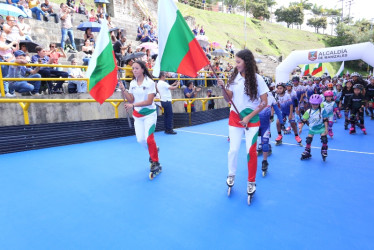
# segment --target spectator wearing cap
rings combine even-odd
[[[45,64],[51,64],[53,63],[53,59],[49,58],[46,54],[48,52],[41,47],[37,45],[36,50],[37,54],[32,56],[31,61],[32,63]],[[63,71],[56,70],[50,67],[41,67],[39,71],[39,74],[44,78],[59,77],[68,78],[68,73]],[[58,81],[55,87],[52,83],[53,82],[47,81],[49,92],[50,93],[62,93],[57,90],[61,89],[64,82],[65,81]]]
[[[6,39],[9,41],[19,41],[22,36],[24,36],[24,34],[21,29],[16,20],[15,17],[11,16],[7,16],[6,19],[7,22],[3,27],[4,32],[7,34]]]
[[[33,95],[39,95],[39,91],[41,83],[40,81],[28,81],[30,82],[24,80],[20,81],[9,81],[9,91],[12,95],[15,91],[19,93],[29,93]],[[25,66],[17,66],[11,65],[8,74],[7,78],[41,78],[41,75],[37,73],[41,67],[37,67],[33,69],[28,68]],[[14,52],[15,58],[15,62],[20,64],[24,64],[28,63],[26,59],[26,54],[22,50],[18,50]],[[26,76],[27,72],[31,75]]]
[[[29,5],[29,9],[36,15],[37,20],[41,20],[41,16],[47,16],[48,14],[42,11],[42,9],[37,6],[41,3],[40,2],[39,0],[28,0]]]
[[[74,89],[75,85],[78,93],[83,93],[87,92],[87,82],[83,80],[70,80],[68,85],[69,93],[71,93],[70,90],[70,89]],[[68,70],[69,78],[82,78],[84,77],[84,73],[82,72],[81,68],[69,68]],[[73,65],[77,65],[77,58],[73,58],[71,61],[72,66]]]
[[[180,81],[175,81],[174,83],[170,85],[165,81],[166,79],[166,72],[161,71],[159,77],[161,79],[157,82],[156,87],[157,91],[160,95],[161,104],[164,110],[164,119],[165,133],[168,134],[177,134],[173,129],[173,118],[172,101],[172,97],[171,90],[177,89],[180,85]]]
[[[59,18],[57,14],[57,13],[54,12],[52,5],[51,6],[49,0],[45,0],[45,2],[41,4],[41,7],[42,11],[48,13],[49,16],[54,17],[55,23],[59,23]],[[44,16],[43,19],[43,20],[48,22],[49,20],[48,16]]]
[[[24,35],[20,37],[20,40],[25,40],[32,41],[30,34],[31,29],[30,25],[29,25],[24,22],[24,17],[20,15],[18,18],[18,26],[23,33]]]

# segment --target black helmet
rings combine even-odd
[[[358,89],[363,90],[363,85],[359,84],[355,84],[353,87],[353,89]]]
[[[293,76],[292,78],[292,82],[296,81],[299,82],[300,81],[300,77],[298,76]]]

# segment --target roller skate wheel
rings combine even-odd
[[[229,197],[231,193],[231,188],[233,187],[228,187],[228,189],[227,193],[228,197]]]
[[[264,178],[267,174],[267,171],[262,171],[262,175]]]
[[[251,203],[252,196],[250,195],[248,195],[247,202],[249,206]]]
[[[150,172],[149,175],[149,179],[152,180],[153,180],[155,176],[153,172]]]

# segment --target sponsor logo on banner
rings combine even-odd
[[[318,58],[317,55],[317,51],[310,51],[308,54],[308,59],[312,61],[316,60]]]

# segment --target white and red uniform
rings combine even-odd
[[[153,101],[151,105],[139,107],[135,107],[133,112],[134,124],[137,141],[141,144],[148,149],[152,161],[157,162],[159,161],[158,156],[158,152],[156,143],[154,137],[154,132],[156,127],[157,117],[156,106]],[[145,77],[141,85],[138,85],[136,79],[132,80],[130,84],[129,91],[134,97],[134,103],[142,102],[147,100],[150,93],[156,95],[156,91],[155,84],[153,80],[147,77]]]
[[[259,119],[259,115],[255,115],[249,122],[247,126],[247,131],[239,122],[241,117],[237,113],[232,104],[229,119],[229,126],[230,148],[228,154],[228,164],[229,176],[235,176],[237,168],[237,158],[240,147],[242,137],[244,132],[246,140],[246,150],[248,153],[247,157],[248,163],[248,182],[255,182],[255,180],[257,169],[257,139],[260,122]],[[234,80],[234,82],[229,85],[228,89],[233,92],[232,100],[243,118],[255,110],[259,105],[261,101],[259,96],[268,92],[269,90],[264,80],[260,75],[256,74],[257,82],[258,85],[257,90],[258,94],[256,100],[251,100],[249,96],[245,92],[245,78],[239,73]]]

